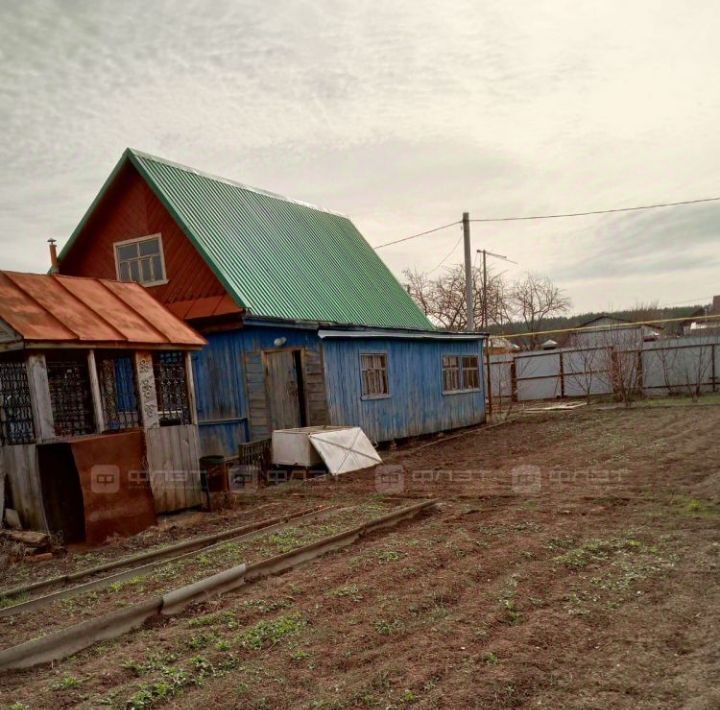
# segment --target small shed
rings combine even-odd
[[[0,482],[5,479],[5,500],[17,511],[24,527],[61,534],[64,541],[100,542],[112,534],[132,534],[154,523],[157,514],[200,504],[199,445],[190,351],[200,349],[207,341],[164,308],[138,284],[88,278],[0,271]]]

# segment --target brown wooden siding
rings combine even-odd
[[[322,358],[322,352],[318,350],[308,348],[303,350],[303,374],[307,411],[308,425],[326,425],[330,423]]]
[[[113,243],[157,233],[162,235],[167,284],[149,287],[148,291],[162,303],[168,304],[225,294],[225,289],[165,208],[132,165],[126,164],[118,174],[114,183],[80,234],[72,250],[60,264],[60,272],[67,275],[90,276],[111,279],[117,279]]]

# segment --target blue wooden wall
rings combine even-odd
[[[246,328],[223,332],[204,334],[209,344],[192,356],[202,454],[236,455],[238,444],[258,437],[253,435],[249,418],[249,408],[246,364],[249,354],[258,353],[262,350],[276,348],[275,339],[284,337],[288,340],[283,347],[301,347],[319,351],[320,343],[316,331],[289,327],[273,326],[247,326]]]
[[[483,363],[481,341],[408,340],[388,338],[329,338],[322,341],[330,418],[333,424],[348,424],[361,426],[372,440],[383,441],[445,430],[480,423],[485,420],[485,404]],[[442,390],[442,355],[479,355],[481,390],[444,394]],[[360,352],[386,352],[388,357],[389,397],[378,399],[361,399]]]
[[[251,405],[256,406],[253,388],[262,387],[262,370],[258,370],[259,352],[277,347],[273,342],[278,338],[287,338],[283,347],[299,347],[316,352],[322,348],[330,423],[361,426],[372,440],[381,441],[441,431],[483,422],[485,418],[485,391],[442,394],[442,355],[480,355],[481,381],[484,385],[482,352],[479,341],[406,340],[391,338],[330,338],[320,341],[316,331],[289,327],[249,325],[243,329],[205,334],[209,345],[192,355],[202,454],[235,455],[239,443],[270,435],[268,431],[260,431],[251,421]],[[389,397],[382,399],[361,399],[360,352],[384,352],[388,354]]]

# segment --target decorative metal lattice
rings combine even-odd
[[[58,355],[47,357],[47,372],[56,436],[73,436],[94,433],[95,426],[87,360],[83,355],[75,357],[64,357]]]
[[[111,353],[96,355],[96,363],[105,429],[114,431],[136,427],[140,426],[139,399],[132,355]]]
[[[0,361],[0,445],[16,445],[32,443],[35,439],[29,383],[25,361]]]
[[[181,351],[154,353],[153,360],[160,426],[165,426],[185,424],[191,424],[190,407],[184,355]]]

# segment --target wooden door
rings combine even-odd
[[[300,353],[292,350],[280,350],[265,352],[265,367],[267,395],[270,407],[272,430],[300,427],[304,425],[304,416],[302,402],[300,371],[298,365]]]

